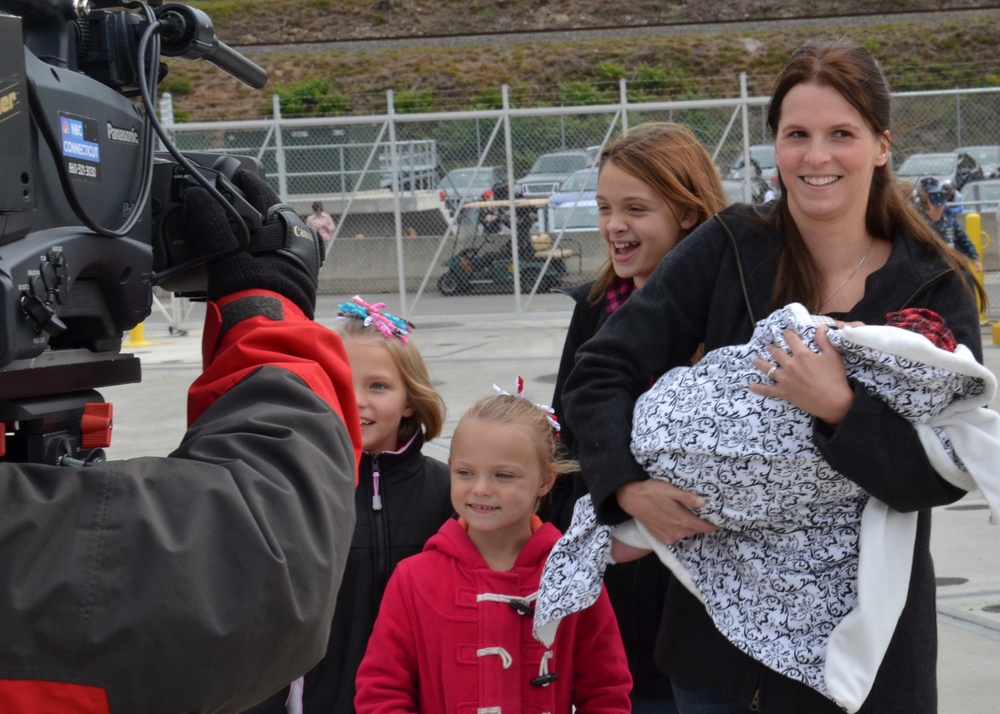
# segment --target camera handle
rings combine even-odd
[[[162,25],[160,31],[162,55],[187,59],[205,59],[251,87],[258,89],[265,87],[268,78],[265,70],[217,39],[210,17],[201,10],[178,3],[172,3],[155,9],[155,14]]]

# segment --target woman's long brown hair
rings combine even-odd
[[[782,102],[789,91],[798,84],[809,83],[832,88],[856,109],[874,134],[881,137],[890,130],[891,96],[887,81],[877,61],[864,47],[843,38],[832,43],[808,43],[795,51],[776,82],[770,101],[766,122],[772,135],[776,137],[781,115]],[[898,183],[889,162],[882,166],[875,167],[866,212],[866,229],[877,238],[893,241],[896,231],[907,235],[935,252],[946,265],[954,269],[971,294],[974,289],[985,305],[986,296],[981,286],[967,280],[965,259],[944,243],[909,200],[909,191]],[[777,277],[771,299],[774,309],[796,301],[812,306],[822,300],[819,272],[791,216],[787,203],[785,186],[778,172],[781,194],[777,200],[777,222],[788,239],[779,263]]]

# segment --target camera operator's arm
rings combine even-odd
[[[230,653],[232,680],[219,691],[238,692],[252,703],[303,673],[322,656],[340,579],[353,531],[353,496],[360,445],[360,427],[347,358],[338,335],[311,320],[322,246],[287,229],[286,239],[297,242],[287,250],[257,254],[245,253],[208,265],[208,307],[203,344],[205,370],[189,391],[189,415],[193,426],[174,456],[216,462],[220,457],[233,460],[223,466],[261,489],[257,494],[245,491],[254,523],[260,526],[258,538],[263,565],[273,570],[267,584],[254,582],[259,574],[248,570],[247,593],[236,600],[244,605],[259,603],[253,616],[261,646]],[[202,192],[192,192],[185,201],[187,230],[208,243],[208,251],[225,247],[217,239],[231,234],[218,205]],[[278,199],[263,180],[245,171],[234,179],[251,204],[263,212]],[[273,217],[269,222],[299,221],[289,209],[280,221]]]
[[[70,714],[240,712],[308,670],[323,655],[354,522],[353,498],[360,437],[349,366],[338,337],[307,317],[313,309],[317,263],[311,265],[302,244],[287,251],[237,255],[209,266],[209,305],[204,344],[206,368],[190,392],[191,427],[171,458],[143,458],[73,469],[31,464],[0,464],[0,623],[0,711],[8,714],[43,711]],[[220,207],[196,190],[185,208],[190,230],[210,242],[236,240]],[[235,180],[258,209],[277,201],[261,180],[248,173]]]

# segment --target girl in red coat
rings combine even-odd
[[[571,714],[630,712],[631,679],[615,617],[605,592],[592,607],[565,619],[550,650],[533,639],[531,613],[543,566],[560,532],[534,515],[541,499],[550,491],[557,475],[577,467],[559,457],[549,412],[519,396],[500,394],[480,399],[464,413],[454,433],[449,460],[452,504],[460,518],[446,522],[420,553],[401,562],[390,579],[368,647],[357,676],[356,712],[446,714],[517,714]]]

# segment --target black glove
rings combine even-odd
[[[233,175],[232,183],[243,192],[246,199],[264,218],[263,226],[251,232],[250,248],[229,257],[207,263],[207,298],[213,301],[242,290],[263,289],[275,292],[294,302],[310,320],[314,315],[319,270],[324,258],[321,242],[315,232],[306,225],[290,206],[280,203],[278,197],[264,179],[252,171],[240,170]],[[187,232],[197,237],[206,254],[230,250],[240,243],[239,232],[230,222],[230,215],[205,189],[191,188],[184,193],[183,220]]]

